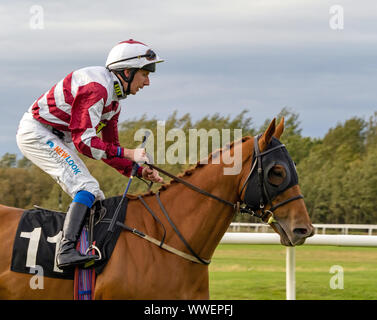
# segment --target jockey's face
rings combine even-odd
[[[149,78],[149,71],[139,69],[136,73],[132,82],[131,81],[131,85],[130,94],[134,95],[141,89],[145,86],[149,86],[150,83]],[[127,77],[129,76],[129,70],[126,69],[124,72]],[[128,84],[124,83],[123,82],[124,85],[128,86]]]

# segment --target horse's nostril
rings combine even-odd
[[[307,232],[308,232],[306,228],[296,228],[292,231],[297,235],[303,236],[307,234]]]

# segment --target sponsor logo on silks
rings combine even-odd
[[[54,146],[54,143],[52,141],[48,140],[47,143],[50,147],[51,148],[55,147]]]
[[[70,155],[61,148],[58,146],[57,145],[54,149],[54,143],[51,141],[49,140],[45,143],[48,144],[50,148],[53,148],[53,151],[63,159],[66,161],[73,171],[74,174],[76,175],[81,172],[74,160],[70,157],[72,156]]]

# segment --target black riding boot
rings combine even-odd
[[[61,240],[59,246],[57,257],[57,266],[61,269],[65,269],[79,265],[84,265],[94,259],[99,257],[96,255],[83,255],[76,250],[76,244],[82,230],[83,225],[88,208],[87,206],[81,203],[77,202],[72,202],[66,215],[63,227],[63,232]]]

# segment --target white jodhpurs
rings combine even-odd
[[[105,198],[103,193],[100,189],[98,181],[91,175],[84,163],[79,157],[72,141],[65,141],[71,139],[61,139],[52,132],[52,127],[41,123],[33,118],[31,112],[26,112],[20,122],[16,138],[18,146],[24,156],[53,178],[72,199],[78,191],[84,190],[93,194],[97,200],[101,200]]]

